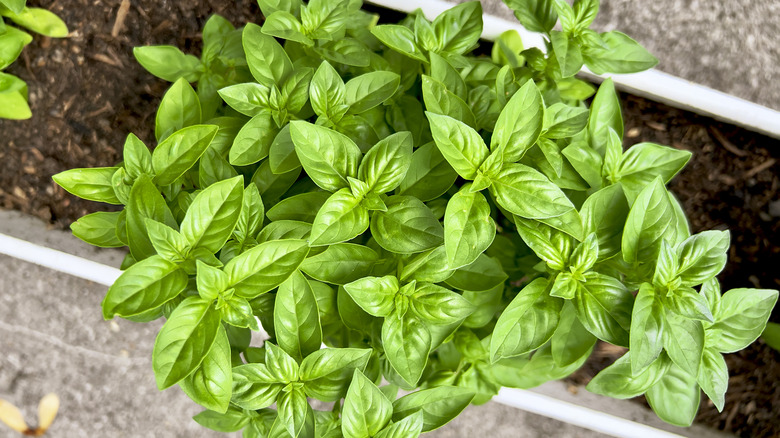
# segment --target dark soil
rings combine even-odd
[[[52,10],[65,20],[72,32],[70,37],[60,40],[37,37],[8,72],[28,81],[33,118],[27,121],[0,121],[0,207],[31,213],[62,229],[84,214],[108,207],[74,198],[57,187],[51,180],[52,174],[76,167],[110,166],[119,161],[125,136],[131,131],[147,142],[152,140],[155,109],[168,84],[151,76],[136,63],[132,55],[133,46],[171,44],[197,56],[200,50],[200,29],[210,14],[219,13],[237,25],[261,19],[255,1],[194,0],[187,2],[133,0],[120,32],[112,36],[121,0],[41,0],[28,3]],[[692,161],[670,186],[682,201],[695,233],[705,229],[731,229],[732,237],[729,265],[721,276],[724,291],[734,287],[780,288],[780,245],[775,237],[780,229],[780,181],[777,162],[780,158],[780,141],[630,95],[623,96],[627,146],[646,140],[694,152]],[[731,376],[725,411],[719,414],[710,403],[703,402],[698,421],[746,437],[780,437],[780,393],[773,390],[780,378],[780,355],[759,341],[744,351],[726,356]],[[573,380],[582,384],[623,352],[603,346]],[[776,309],[772,319],[780,322],[780,310]]]

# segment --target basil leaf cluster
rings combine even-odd
[[[244,431],[244,437],[413,437],[446,424],[470,403],[486,403],[503,386],[526,388],[569,375],[585,362],[598,339],[630,350],[587,385],[589,390],[621,399],[645,394],[660,418],[675,424],[690,425],[700,402],[700,387],[721,409],[729,377],[722,354],[745,348],[761,334],[779,292],[741,288],[721,294],[716,277],[726,263],[730,233],[714,230],[692,235],[679,201],[664,186],[686,165],[691,153],[647,142],[623,150],[623,122],[615,88],[609,79],[597,89],[573,75],[584,65],[597,72],[629,73],[652,67],[657,61],[629,37],[617,32],[595,33],[588,28],[598,10],[598,0],[506,1],[527,28],[546,34],[547,50],[525,49],[516,31],[500,35],[488,57],[471,55],[483,30],[480,2],[458,4],[431,22],[417,11],[397,24],[376,25],[378,16],[362,11],[358,0],[259,0],[266,23],[237,29],[216,15],[204,27],[204,50],[200,59],[168,46],[136,48],[137,59],[152,73],[173,83],[161,102],[155,122],[156,146],[153,151],[131,133],[126,139],[123,162],[115,167],[68,170],[53,177],[64,189],[85,199],[125,206],[120,211],[91,213],[71,225],[75,236],[100,247],[129,247],[122,274],[103,299],[103,315],[147,322],[165,316],[151,359],[159,389],[178,385],[205,410],[194,419],[215,431]],[[308,400],[333,403],[331,410],[314,409]]]
[[[50,11],[39,8],[26,8],[26,0],[0,0],[0,118],[18,120],[31,118],[31,111],[28,104],[28,88],[26,82],[16,76],[1,72],[12,64],[20,55],[25,46],[32,42],[32,36],[17,28],[9,25],[4,21],[9,20],[14,24],[45,36],[59,38],[67,36],[68,32],[66,24],[58,17]]]

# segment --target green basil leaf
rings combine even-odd
[[[200,101],[197,94],[188,82],[183,78],[179,78],[166,92],[161,101],[156,115],[155,124],[155,135],[158,142],[162,141],[174,132],[189,126],[200,124],[202,121]]]
[[[588,355],[598,339],[586,329],[579,320],[577,316],[576,310],[571,302],[567,300],[561,310],[559,323],[551,339],[551,353],[556,365],[563,368],[573,365],[583,357]]]
[[[587,272],[585,276],[585,281],[580,283],[574,300],[579,319],[586,328],[600,339],[616,345],[627,346],[629,342],[629,331],[633,302],[633,296],[620,281],[610,276],[594,272]]]
[[[370,248],[362,245],[347,243],[332,244],[324,251],[306,259],[301,265],[300,269],[312,278],[328,283],[341,285],[350,283],[369,274],[379,258],[378,254]]]
[[[236,225],[233,233],[237,240],[242,242],[250,238],[254,238],[262,228],[265,208],[262,199],[256,186],[252,182],[243,190],[242,205]]]
[[[124,317],[137,315],[149,310],[157,308],[179,295],[187,285],[187,275],[174,263],[157,256],[152,256],[135,264],[122,273],[109,289],[102,303],[104,319],[110,319],[117,315]]]
[[[343,188],[330,196],[317,213],[313,223],[310,241],[311,246],[329,245],[350,240],[366,231],[369,226],[368,210],[361,205],[362,199],[355,197],[349,189]]]
[[[114,174],[119,168],[115,167],[100,167],[96,168],[73,169],[61,172],[52,177],[54,181],[64,189],[70,193],[84,199],[118,205],[122,204],[115,194],[112,183],[112,178]]]
[[[243,198],[243,176],[236,177],[213,184],[202,191],[194,198],[181,224],[181,233],[187,240],[192,248],[202,247],[214,253],[220,250],[232,234],[240,215]]]
[[[319,186],[325,190],[334,192],[342,188],[348,187],[347,177],[356,177],[359,163],[362,155],[356,144],[348,137],[335,131],[303,121],[292,121],[290,131],[297,155],[308,176]]]
[[[672,148],[651,143],[640,143],[629,148],[621,159],[617,173],[622,186],[631,201],[641,192],[643,188],[652,183],[658,175],[667,183],[684,167],[691,157],[691,152]]]
[[[593,141],[594,148],[599,152],[603,153],[605,145],[602,138],[609,133],[608,129],[611,128],[617,133],[618,137],[622,139],[624,130],[624,126],[621,112],[619,99],[612,80],[608,78],[600,85],[590,107],[590,113],[588,123],[588,131]]]
[[[492,288],[484,291],[464,291],[462,296],[474,305],[475,311],[463,322],[463,326],[471,328],[480,328],[485,326],[492,321],[495,315],[501,307],[501,300],[504,290],[504,284],[502,283]]]
[[[626,353],[611,365],[598,373],[586,386],[587,390],[594,393],[620,399],[632,398],[641,395],[654,385],[660,381],[670,368],[672,364],[666,355],[662,355],[641,372],[636,374],[632,373],[630,362],[630,353]]]
[[[726,263],[730,240],[730,233],[726,231],[716,231],[712,230],[700,233],[690,237],[684,241],[678,246],[677,253],[680,263],[679,269],[677,273],[685,286],[695,286],[713,278],[721,272]]]
[[[175,46],[152,46],[134,47],[133,54],[138,62],[148,71],[155,76],[169,82],[173,82],[182,77],[189,82],[195,82],[200,78],[203,72],[203,67],[199,59],[191,55],[187,55],[183,53]]]
[[[234,288],[236,295],[246,298],[254,298],[278,286],[296,271],[308,253],[309,249],[305,241],[299,240],[276,240],[263,243],[237,256],[225,265],[224,270],[228,275],[230,287]]]
[[[670,201],[669,197],[660,177],[658,177],[641,192],[632,206],[627,218],[622,238],[622,251],[624,260],[629,263],[637,264],[654,262],[658,255],[662,240],[665,239],[672,244],[676,244],[678,236],[674,224],[674,208]]]
[[[375,193],[386,193],[396,189],[404,178],[412,162],[413,146],[412,135],[408,132],[398,132],[382,139],[365,154],[358,169],[358,178],[367,183],[371,191]]]
[[[279,394],[283,388],[284,384],[278,381],[269,371],[265,364],[252,363],[238,366],[232,369],[233,379],[233,393],[231,402],[245,409],[254,410],[265,408],[275,403]]]
[[[548,282],[544,279],[537,279],[523,288],[499,317],[493,332],[490,345],[490,358],[494,362],[501,358],[517,356],[535,350],[544,344],[553,336],[558,324],[563,303],[562,299],[551,297],[547,294],[547,288]]]
[[[474,310],[474,306],[459,294],[451,291],[443,287],[432,284],[423,284],[417,286],[410,298],[410,309],[419,317],[426,322],[442,325],[443,324],[453,324],[461,321],[467,318]]]
[[[188,259],[192,248],[189,243],[179,232],[164,224],[154,220],[146,218],[144,222],[149,239],[153,247],[157,254],[170,261],[176,263],[181,263]]]
[[[287,220],[293,220],[312,223],[316,217],[316,213],[325,203],[331,195],[326,192],[318,191],[304,193],[292,196],[281,201],[268,210],[267,215],[268,219],[272,221]]]
[[[413,438],[417,437],[422,433],[422,429],[424,425],[423,416],[423,412],[420,410],[388,426],[377,434],[375,438]]]
[[[587,108],[569,106],[562,103],[556,103],[547,108],[544,114],[544,123],[543,136],[552,139],[558,139],[572,137],[581,132],[587,124],[589,114]]]
[[[419,381],[425,368],[431,348],[431,335],[427,327],[415,316],[408,313],[404,315],[395,311],[386,318],[382,327],[382,343],[384,347],[386,356],[392,367],[407,384],[414,386]]]
[[[776,290],[758,289],[733,289],[723,295],[718,310],[714,316],[716,323],[707,331],[712,331],[714,335],[713,347],[719,351],[725,353],[735,352],[745,348],[757,339],[764,329],[779,295]]]
[[[432,78],[442,83],[447,89],[465,102],[468,97],[468,90],[465,82],[456,69],[443,57],[433,52],[430,53],[431,70],[430,74]]]
[[[676,426],[687,427],[691,425],[699,408],[701,396],[701,392],[696,382],[696,378],[677,366],[672,365],[660,381],[651,387],[646,394],[646,399],[655,413],[663,420]]]
[[[372,57],[378,56],[373,52],[362,42],[353,38],[345,38],[334,41],[330,41],[319,46],[316,50],[322,57],[330,61],[355,67],[369,67],[372,61]]]
[[[432,141],[420,147],[413,152],[409,168],[401,182],[399,191],[400,195],[414,196],[424,202],[439,198],[443,194],[453,185],[458,175]]]
[[[427,59],[421,48],[418,45],[414,33],[409,29],[403,26],[397,25],[379,25],[371,28],[371,33],[385,45],[399,53],[422,62],[427,62]]]
[[[481,3],[474,1],[463,3],[448,9],[437,16],[433,23],[434,31],[442,51],[457,54],[462,54],[473,47],[479,39],[482,33],[483,28]]]
[[[310,87],[310,99],[312,107],[317,115],[327,118],[335,122],[341,119],[349,107],[346,103],[346,88],[344,83],[338,73],[327,61],[323,61],[317,69],[312,79]]]
[[[694,376],[696,376],[698,372],[704,348],[704,329],[700,321],[688,319],[687,317],[679,316],[671,312],[667,311],[665,315],[664,340],[664,348],[674,363],[678,366]]]
[[[550,268],[560,271],[564,269],[569,260],[573,247],[573,243],[571,237],[558,231],[551,227],[535,220],[524,219],[516,215],[514,220],[519,234],[528,247],[541,259],[547,263]]]
[[[287,124],[277,133],[272,142],[269,151],[269,164],[271,169],[274,174],[281,174],[292,171],[301,167],[300,162],[295,151],[295,146],[292,140],[290,132],[290,125]]]
[[[256,163],[269,155],[272,144],[278,133],[277,127],[273,121],[271,115],[267,113],[260,113],[251,118],[241,129],[236,136],[230,149],[229,158],[230,163],[236,166],[244,166]]]
[[[305,394],[301,388],[292,386],[289,391],[285,391],[281,392],[277,403],[278,417],[277,421],[281,421],[292,438],[314,436],[314,416],[312,408],[309,404]]]
[[[220,181],[229,179],[239,175],[236,171],[224,157],[213,147],[209,147],[199,161],[198,176],[199,183],[201,188],[207,187]]]
[[[270,375],[274,377],[277,381],[287,383],[299,381],[299,366],[295,359],[288,354],[285,350],[278,346],[269,342],[264,342],[264,362]]]
[[[221,413],[227,413],[232,393],[232,387],[233,383],[230,356],[231,352],[227,334],[224,328],[220,326],[213,344],[211,348],[198,369],[179,383],[182,389],[193,401],[210,410]]]
[[[417,391],[400,398],[393,403],[393,421],[400,421],[404,418],[421,411],[423,415],[423,432],[427,432],[438,428],[448,423],[470,404],[474,396],[474,392],[469,389],[449,386],[443,386],[434,388]]]
[[[156,338],[152,358],[152,363],[158,388],[162,390],[180,381],[189,375],[200,365],[212,346],[217,335],[220,324],[219,312],[215,311],[210,301],[203,300],[198,297],[188,297],[173,311]]]
[[[546,33],[551,31],[558,20],[558,16],[551,0],[504,0],[507,6],[512,9],[516,17],[525,28],[533,32],[537,32]]]
[[[575,40],[571,38],[565,32],[555,31],[551,31],[550,36],[555,58],[559,66],[562,78],[572,77],[579,72],[583,65],[583,55],[580,47]]]
[[[262,27],[263,34],[298,42],[307,46],[311,46],[315,44],[311,39],[304,35],[301,22],[292,14],[286,11],[276,11],[267,16]]]
[[[311,224],[304,222],[288,220],[279,220],[271,223],[264,227],[257,237],[257,242],[262,243],[275,240],[292,239],[300,239],[304,240],[308,238],[311,230]]]
[[[597,74],[612,73],[624,74],[640,72],[654,67],[658,62],[656,58],[635,41],[623,33],[616,31],[609,31],[599,35],[606,47],[598,45],[588,46],[583,54],[584,61],[590,70]]]
[[[265,85],[269,86],[273,84],[281,85],[286,77],[293,72],[293,68],[292,63],[289,57],[280,44],[271,36],[263,34],[261,27],[250,22],[243,30],[242,41],[247,58],[247,63],[252,76],[259,82]]]
[[[598,238],[599,260],[605,260],[616,255],[620,252],[623,233],[623,228],[629,213],[629,205],[620,185],[611,185],[595,192],[587,198],[580,211],[585,230],[585,234],[596,233]]]
[[[448,279],[453,273],[446,263],[446,252],[443,245],[434,249],[410,256],[404,262],[399,279],[405,282],[413,280],[421,282],[426,282],[437,283]]]
[[[70,225],[73,235],[92,245],[107,248],[121,247],[125,245],[117,235],[116,229],[119,219],[120,212],[96,212],[82,217]]]
[[[300,368],[300,378],[304,383],[304,391],[310,396],[326,402],[339,400],[347,391],[354,370],[364,370],[369,360],[372,350],[368,349],[346,348],[325,348],[316,351],[307,356],[302,362]]]
[[[345,438],[360,438],[374,436],[387,425],[391,418],[393,411],[393,407],[391,403],[379,389],[363,373],[356,369],[346,396],[342,413],[342,424],[341,429]]]
[[[251,182],[257,186],[259,192],[267,203],[274,203],[295,184],[301,172],[300,166],[288,172],[277,174],[273,173],[268,160],[263,160],[260,165],[252,176]]]
[[[476,177],[477,171],[488,156],[489,152],[482,139],[474,129],[451,117],[425,111],[431,126],[432,135],[437,146],[444,157],[458,174],[466,179],[472,180]]]
[[[347,21],[355,10],[359,8],[359,4],[345,0],[330,1],[322,0],[309,1],[308,7],[301,9],[301,16],[304,27],[309,35],[315,39],[336,40],[344,37]]]
[[[422,85],[423,97],[426,109],[435,114],[448,116],[460,121],[473,128],[477,126],[476,119],[470,106],[460,97],[451,91],[441,82],[426,75],[422,75]]]
[[[484,254],[480,254],[474,262],[468,265],[461,267],[456,270],[449,276],[445,280],[448,285],[456,289],[474,291],[487,290],[502,284],[508,277],[501,264],[496,258],[490,257]]]
[[[136,260],[141,260],[150,256],[155,255],[156,251],[149,237],[145,221],[149,219],[174,227],[179,227],[160,192],[146,175],[141,175],[134,183],[130,192],[126,212],[126,228],[130,250]]]
[[[364,277],[344,285],[344,288],[349,295],[363,310],[372,315],[378,317],[382,317],[389,316],[392,311],[395,307],[394,299],[400,288],[398,280],[395,276],[390,275],[382,277]]]
[[[265,85],[256,83],[241,83],[222,88],[218,90],[218,94],[226,104],[241,114],[251,117],[270,113],[273,106],[271,101],[272,89]]]
[[[250,419],[242,409],[230,406],[226,412],[222,413],[209,410],[203,411],[193,417],[196,422],[202,426],[218,432],[236,432],[244,428],[249,423]]]
[[[529,219],[544,219],[557,217],[571,212],[575,209],[573,204],[557,185],[553,184],[547,177],[530,167],[520,164],[507,164],[495,178],[491,187],[491,191],[495,196],[497,202],[506,210],[521,217]],[[582,224],[571,225],[571,230],[576,230],[575,238],[582,233]]]
[[[490,146],[491,151],[502,151],[504,162],[515,162],[521,159],[525,152],[534,145],[542,130],[545,115],[544,104],[540,93],[533,80],[529,80],[511,98],[501,112],[496,123]]]
[[[394,94],[398,88],[400,83],[400,76],[395,73],[387,71],[378,71],[361,75],[352,79],[345,84],[345,94],[346,102],[350,107],[349,111],[352,113],[362,113],[384,102]]]
[[[644,282],[640,288],[633,306],[629,336],[629,343],[631,354],[631,370],[634,375],[638,374],[657,359],[663,348],[663,340],[665,323],[663,306],[652,285]]]
[[[319,349],[322,342],[322,333],[316,299],[307,279],[297,270],[284,282],[279,286],[275,301],[274,312],[274,328],[278,345],[299,362],[310,353]]]
[[[496,226],[490,215],[490,207],[485,197],[480,193],[471,193],[466,185],[448,201],[444,219],[444,228],[446,232],[444,236],[444,242],[449,268],[457,268],[471,264],[490,246],[496,236]]]
[[[191,168],[203,154],[217,134],[218,127],[214,125],[196,125],[187,127],[175,132],[169,136],[156,147],[152,155],[152,162],[155,173],[154,182],[158,185],[163,186],[171,184]]]
[[[391,252],[408,254],[422,252],[440,246],[444,241],[444,230],[430,209],[417,198],[409,196],[390,196],[385,202],[388,211],[378,211],[373,214],[371,221],[371,234],[381,247]]]
[[[692,288],[683,286],[675,289],[667,296],[666,305],[669,309],[681,316],[686,318],[709,322],[714,322],[713,317],[708,305],[707,299]]]
[[[727,365],[722,355],[717,350],[710,348],[705,348],[698,373],[697,383],[713,402],[718,410],[722,412],[725,402],[725,393],[728,386],[729,374]]]

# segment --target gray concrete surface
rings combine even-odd
[[[780,63],[780,0],[733,0],[721,1],[685,0],[601,0],[600,11],[593,28],[599,31],[620,30],[638,41],[659,59],[658,69],[683,78],[780,111],[780,83],[777,79]],[[486,13],[513,20],[514,16],[501,0],[481,0]],[[446,0],[458,4],[466,0]]]
[[[5,256],[0,256],[0,397],[19,406],[30,423],[35,423],[37,403],[44,394],[55,391],[61,399],[61,410],[48,435],[52,437],[212,437],[229,435],[213,433],[200,427],[190,417],[201,410],[176,387],[160,393],[156,388],[151,365],[151,353],[155,336],[162,323],[138,324],[123,320],[103,321],[99,304],[105,293],[106,287]],[[536,438],[559,437],[596,438],[604,435],[495,403],[491,402],[485,405],[469,407],[461,416],[443,428],[427,435],[433,438],[450,438],[480,436],[498,438]],[[83,243],[66,232],[47,229],[45,223],[14,211],[0,210],[0,232],[117,267],[122,259],[122,251],[97,249]],[[626,401],[608,399],[580,390],[574,395],[558,382],[552,382],[537,389],[541,393],[675,432],[685,436],[707,438],[725,436],[701,427],[682,429],[664,424],[640,405]],[[0,437],[13,436],[9,430],[0,425]]]

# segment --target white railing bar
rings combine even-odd
[[[111,286],[123,271],[118,269],[57,250],[45,247],[0,233],[0,253],[71,275],[107,286]]]
[[[511,388],[502,388],[497,396],[493,397],[492,401],[574,425],[611,436],[622,438],[684,438],[680,435],[662,430],[656,428],[565,401],[531,391]]]
[[[692,111],[780,139],[780,112],[772,109],[654,69],[629,75],[596,75],[584,67],[580,74],[584,77],[599,82],[610,76],[619,88],[629,92],[683,109]],[[518,23],[489,15],[483,15],[483,39],[494,40],[503,32],[509,30],[516,30],[520,35],[526,48],[535,47],[545,50],[544,40],[540,34],[528,31]],[[421,9],[427,18],[432,19],[445,10],[455,6],[455,4],[440,0],[411,1],[407,0],[365,0],[369,3],[404,12]]]
[[[650,438],[680,438],[680,436],[598,411],[529,391],[507,388],[503,388],[493,401],[559,420],[571,424],[617,437],[630,438],[640,436]],[[107,286],[111,286],[122,272],[118,269],[57,250],[45,247],[0,233],[0,253],[9,256]]]

